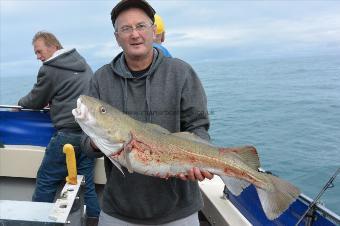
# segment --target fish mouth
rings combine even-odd
[[[88,108],[82,103],[81,98],[78,98],[77,101],[77,108],[73,109],[72,112],[72,113],[76,120],[85,120],[86,118],[87,113],[88,115]]]

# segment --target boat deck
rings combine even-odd
[[[0,176],[0,224],[6,226],[27,225],[25,226],[52,225],[62,225],[66,224],[74,226],[79,226],[84,225],[85,221],[84,209],[82,208],[83,198],[82,192],[78,193],[78,188],[79,190],[82,176],[78,176],[78,185],[70,185],[60,184],[56,198],[55,203],[35,202],[31,202],[31,198],[35,187],[35,178],[28,178],[8,177]],[[65,189],[70,192],[68,197],[62,198],[60,194],[65,193]],[[77,196],[81,197],[78,199],[75,197]],[[75,193],[71,194],[73,190]]]

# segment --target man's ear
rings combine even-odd
[[[117,43],[119,47],[121,47],[119,39],[119,36],[117,32],[114,32],[115,38]]]

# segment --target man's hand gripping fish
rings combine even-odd
[[[256,149],[251,146],[224,148],[219,148],[196,136],[187,132],[171,133],[167,130],[155,124],[145,123],[135,120],[111,106],[97,99],[87,96],[81,95],[78,100],[76,108],[72,112],[82,129],[92,140],[97,146],[113,163],[123,173],[121,165],[125,167],[131,172],[135,172],[147,175],[165,178],[181,174],[185,174],[194,167],[207,171],[220,176],[229,190],[235,195],[239,195],[243,190],[251,184],[255,186],[263,209],[268,219],[275,219],[281,215],[296,199],[300,193],[298,189],[289,183],[274,176],[257,171],[260,165]]]

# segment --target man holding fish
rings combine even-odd
[[[90,156],[99,157],[105,155],[105,166],[107,181],[103,195],[102,210],[99,220],[99,226],[124,225],[154,225],[173,226],[192,225],[199,226],[198,211],[204,206],[197,181],[212,178],[212,173],[221,177],[227,187],[234,195],[238,195],[252,183],[255,187],[263,209],[268,219],[272,220],[277,218],[295,201],[299,194],[299,190],[289,183],[274,176],[259,171],[260,163],[256,149],[251,146],[222,148],[209,144],[207,106],[206,97],[202,86],[194,70],[186,63],[178,59],[164,57],[162,52],[152,47],[155,32],[153,8],[143,0],[122,0],[112,9],[111,18],[115,31],[116,40],[124,51],[117,55],[110,64],[105,65],[96,72],[90,83],[89,96],[80,96],[77,101],[77,108],[72,111],[75,119],[86,134],[82,140],[83,150]]]
[[[124,51],[117,55],[112,62],[100,68],[95,74],[91,81],[89,95],[102,100],[134,118],[140,121],[157,124],[172,132],[187,131],[195,134],[203,139],[209,140],[208,130],[209,124],[206,96],[200,81],[193,69],[186,63],[178,59],[164,57],[162,52],[153,47],[153,39],[155,35],[154,17],[155,11],[145,0],[122,0],[114,7],[111,13],[111,19],[114,27],[116,41]],[[135,172],[130,174],[126,168],[121,168],[122,172],[116,167],[114,167],[109,159],[105,157],[105,168],[107,180],[102,202],[102,211],[100,216],[99,225],[175,225],[199,225],[198,216],[198,211],[203,207],[203,203],[197,180],[211,179],[213,175],[206,171],[201,171],[197,168],[190,169],[186,175],[182,174],[165,179],[143,175]],[[99,157],[104,155],[97,147],[98,143],[92,142],[89,136],[84,136],[82,144],[84,149],[89,156]],[[111,146],[112,154],[123,146],[121,142]]]

